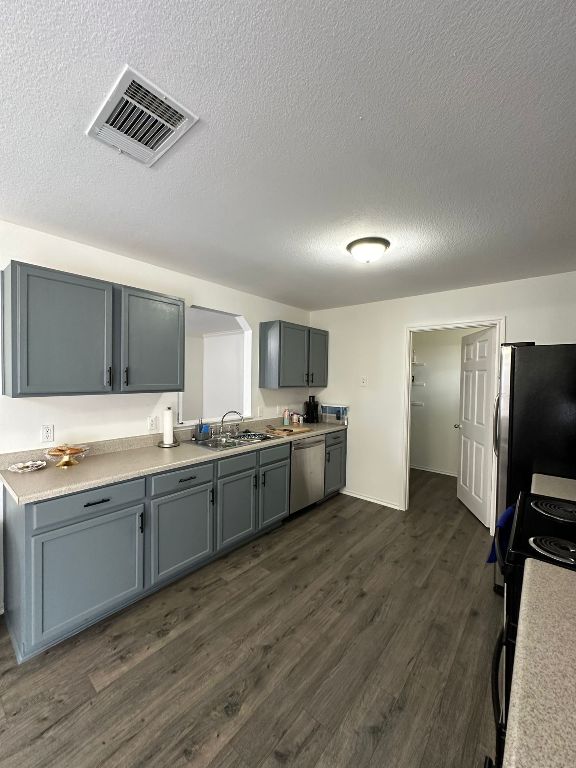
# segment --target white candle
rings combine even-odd
[[[164,444],[171,444],[174,442],[173,419],[173,414],[172,409],[169,407],[164,410],[163,416],[163,440]]]

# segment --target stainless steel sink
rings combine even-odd
[[[241,446],[245,444],[235,438],[218,436],[220,437],[215,437],[208,440],[199,442],[198,445],[209,449],[218,451]]]
[[[198,445],[214,451],[221,451],[236,447],[243,447],[266,441],[273,438],[263,433],[251,433],[245,436],[241,434],[237,436],[224,435],[216,436],[205,441],[199,441]]]

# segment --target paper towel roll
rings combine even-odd
[[[163,416],[163,443],[169,445],[174,443],[173,416],[172,409],[169,407],[164,410]]]

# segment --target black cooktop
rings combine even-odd
[[[576,569],[576,504],[570,501],[531,494],[522,493],[519,498],[514,518],[506,559],[509,564],[523,564],[524,560],[529,557],[556,564],[567,568]]]

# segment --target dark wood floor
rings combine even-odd
[[[256,768],[295,766],[303,768],[421,768],[477,766],[492,746],[489,680],[490,655],[502,605],[491,589],[491,571],[483,565],[489,540],[487,532],[456,499],[454,479],[415,471],[410,509],[406,514],[343,495],[18,668],[3,626],[0,632],[0,766],[78,768],[101,766]]]

